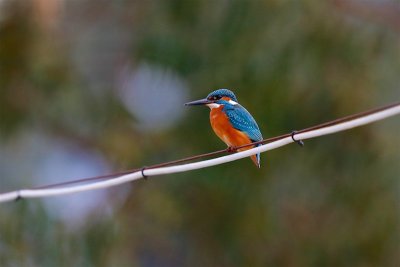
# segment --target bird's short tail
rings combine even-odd
[[[251,157],[251,158],[255,165],[259,168],[260,168],[260,153],[257,154],[252,156]]]

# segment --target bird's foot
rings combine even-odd
[[[227,148],[227,152],[229,153],[233,153],[237,152],[237,148],[232,146],[230,146]]]

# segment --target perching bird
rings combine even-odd
[[[250,113],[238,103],[237,99],[233,92],[227,89],[219,89],[212,92],[204,99],[194,101],[184,104],[189,106],[194,105],[206,105],[211,109],[210,114],[210,120],[212,128],[218,137],[227,144],[230,149],[235,150],[236,147],[254,142],[264,140],[256,122]],[[257,167],[260,168],[260,154],[252,155],[251,158]],[[238,151],[244,151],[253,147],[246,147],[244,148],[238,149]]]

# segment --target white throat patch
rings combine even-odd
[[[222,105],[215,103],[209,103],[211,104],[206,104],[210,109],[217,108],[218,108]]]

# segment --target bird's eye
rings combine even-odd
[[[217,100],[221,99],[221,96],[212,96],[208,97],[208,100]]]

